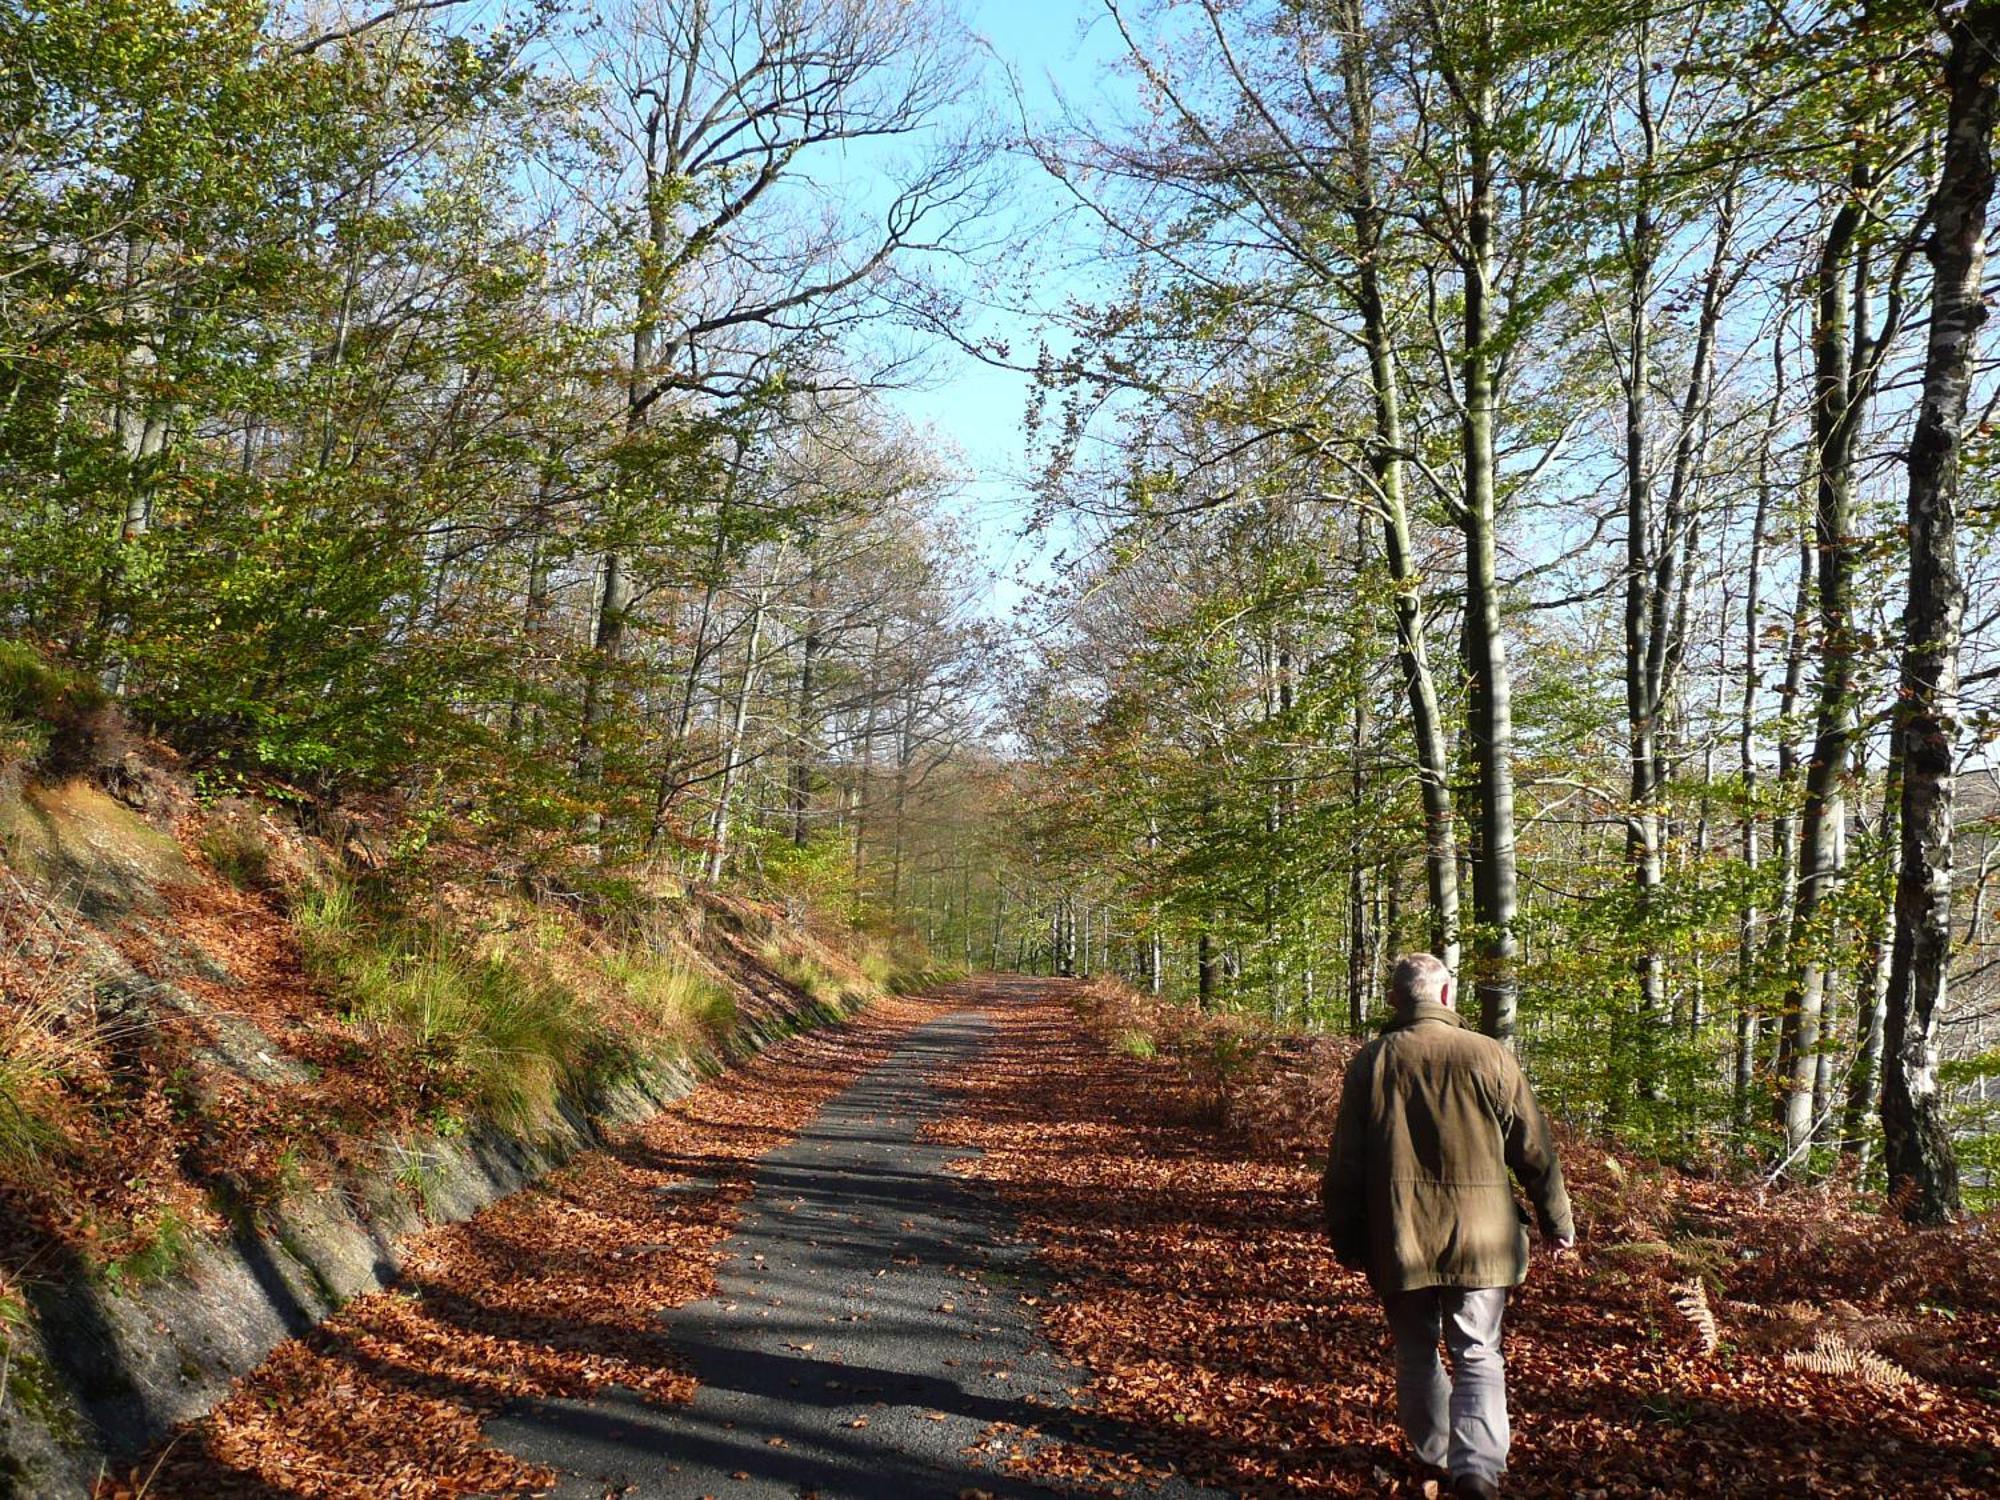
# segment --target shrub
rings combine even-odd
[[[16,726],[22,756],[54,779],[80,774],[114,762],[124,753],[124,728],[119,709],[102,687],[85,674],[52,664],[31,647],[16,641],[0,641],[0,716]]]
[[[805,910],[845,918],[852,916],[853,897],[850,887],[851,847],[837,830],[821,830],[804,845],[797,845],[779,829],[755,831],[745,839],[744,854],[759,873],[766,889],[794,916]]]

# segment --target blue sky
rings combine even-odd
[[[988,611],[1004,616],[1022,596],[1019,578],[1039,579],[1047,574],[1047,544],[1019,534],[1031,508],[1022,427],[1028,392],[1028,379],[946,348],[938,352],[933,380],[889,395],[889,405],[918,427],[930,429],[962,457],[966,475],[959,511],[996,576]],[[1074,103],[1108,104],[1106,66],[1121,48],[1098,0],[965,0],[965,18],[993,55],[988,67],[989,104],[1017,125],[1007,74],[1017,79],[1031,127],[1052,120],[1059,94]],[[1039,238],[1034,293],[1044,304],[1058,302],[1068,290],[1084,290],[1083,273],[1070,263],[1088,251],[1085,228],[1077,225],[1073,241],[1059,232]],[[974,337],[1005,337],[1019,354],[1033,350],[1039,331],[1035,320],[988,310],[967,331]],[[1033,162],[1016,162],[1017,200],[1045,216],[1061,201]],[[1110,95],[1122,92],[1116,80],[1110,80]]]

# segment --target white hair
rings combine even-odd
[[[1394,966],[1391,983],[1391,1001],[1397,1008],[1410,1008],[1422,1003],[1440,1003],[1452,976],[1444,963],[1429,952],[1413,952],[1399,957]]]

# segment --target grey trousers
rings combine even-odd
[[[1469,1475],[1497,1484],[1506,1465],[1510,1436],[1500,1339],[1507,1289],[1437,1287],[1389,1294],[1384,1307],[1395,1345],[1399,1417],[1418,1460],[1448,1470],[1453,1479]],[[1452,1363],[1449,1379],[1437,1355],[1441,1332]]]

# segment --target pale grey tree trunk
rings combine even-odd
[[[1738,750],[1744,809],[1741,832],[1741,853],[1745,869],[1752,876],[1752,891],[1762,858],[1756,733],[1757,711],[1762,682],[1760,639],[1765,535],[1770,522],[1773,489],[1770,450],[1777,433],[1784,380],[1782,341],[1774,339],[1774,380],[1766,440],[1759,447],[1755,510],[1751,530],[1744,618],[1744,651]],[[1745,905],[1740,918],[1737,969],[1736,1032],[1732,1083],[1737,1123],[1747,1124],[1756,1074],[1762,1016],[1757,994],[1760,971],[1759,929],[1764,918],[1754,898]]]
[[[768,581],[760,590],[752,609],[744,662],[726,745],[723,771],[715,807],[707,874],[710,883],[719,882],[724,871],[731,828],[735,787],[740,772],[742,749],[750,705],[761,665],[759,654],[763,624],[770,590]]]
[[[1628,242],[1627,323],[1623,373],[1626,500],[1625,676],[1628,740],[1627,856],[1635,887],[1635,916],[1640,927],[1641,949],[1633,965],[1639,993],[1637,1045],[1639,1094],[1660,1098],[1659,1072],[1645,1062],[1656,1046],[1665,1010],[1665,962],[1650,928],[1664,877],[1661,847],[1661,765],[1658,743],[1663,702],[1654,664],[1652,631],[1658,617],[1656,568],[1669,568],[1678,538],[1670,537],[1656,551],[1648,425],[1651,384],[1650,303],[1658,249],[1651,176],[1658,147],[1651,103],[1652,80],[1642,21],[1637,61],[1636,118],[1643,137]]]
[[[1857,160],[1853,188],[1829,224],[1817,266],[1814,330],[1813,448],[1816,469],[1813,526],[1819,636],[1819,668],[1812,753],[1805,769],[1797,884],[1791,923],[1792,977],[1784,1003],[1778,1062],[1786,1171],[1804,1176],[1814,1129],[1814,1105],[1827,969],[1815,917],[1842,877],[1840,855],[1849,744],[1854,730],[1854,657],[1852,585],[1855,540],[1851,535],[1853,438],[1860,404],[1855,355],[1849,344],[1850,321],[1862,327],[1855,287],[1866,291],[1866,256],[1855,252],[1852,284],[1848,265],[1862,217],[1858,199],[1868,184],[1866,169]]]
[[[1472,860],[1477,949],[1474,971],[1482,1031],[1512,1046],[1517,1024],[1517,870],[1515,836],[1511,681],[1497,572],[1496,393],[1494,347],[1499,324],[1493,304],[1495,273],[1495,90],[1482,65],[1475,73],[1468,101],[1468,199],[1460,269],[1463,281],[1462,440],[1463,488],[1461,518],[1466,550],[1464,652],[1468,682],[1467,736],[1476,796]]]
[[[1876,1108],[1879,1093],[1893,940],[1890,931],[1894,912],[1885,909],[1872,918],[1856,991],[1856,1051],[1849,1074],[1845,1106],[1839,1134],[1840,1150],[1866,1168],[1868,1157],[1867,1121]],[[1878,843],[1885,849],[1898,849],[1904,751],[1892,729],[1889,757],[1884,779]]]
[[[1383,554],[1394,586],[1397,654],[1409,708],[1425,830],[1425,870],[1430,903],[1430,947],[1454,971],[1460,960],[1460,890],[1448,747],[1427,648],[1421,571],[1416,564],[1405,498],[1405,434],[1393,336],[1381,285],[1380,262],[1385,214],[1378,202],[1373,146],[1374,101],[1360,6],[1350,0],[1343,29],[1342,62],[1354,182],[1349,217],[1356,241],[1356,297],[1370,368],[1376,430],[1369,457],[1382,508]]]
[[[1994,183],[1992,140],[1996,117],[1995,54],[2000,45],[2000,5],[1972,3],[1949,22],[1948,113],[1943,169],[1932,199],[1932,235],[1925,249],[1933,272],[1933,296],[1920,411],[1910,450],[1908,503],[1910,566],[1897,730],[1904,754],[1896,923],[1885,1040],[1887,1064],[1882,1111],[1890,1196],[1915,1223],[1938,1223],[1956,1215],[1960,1202],[1956,1160],[1939,1085],[1939,1027],[1946,1009],[1951,952],[1955,775],[1960,712],[1959,652],[1965,597],[1957,540],[1963,430],[1980,329],[1987,315],[1981,292],[1987,223]]]

